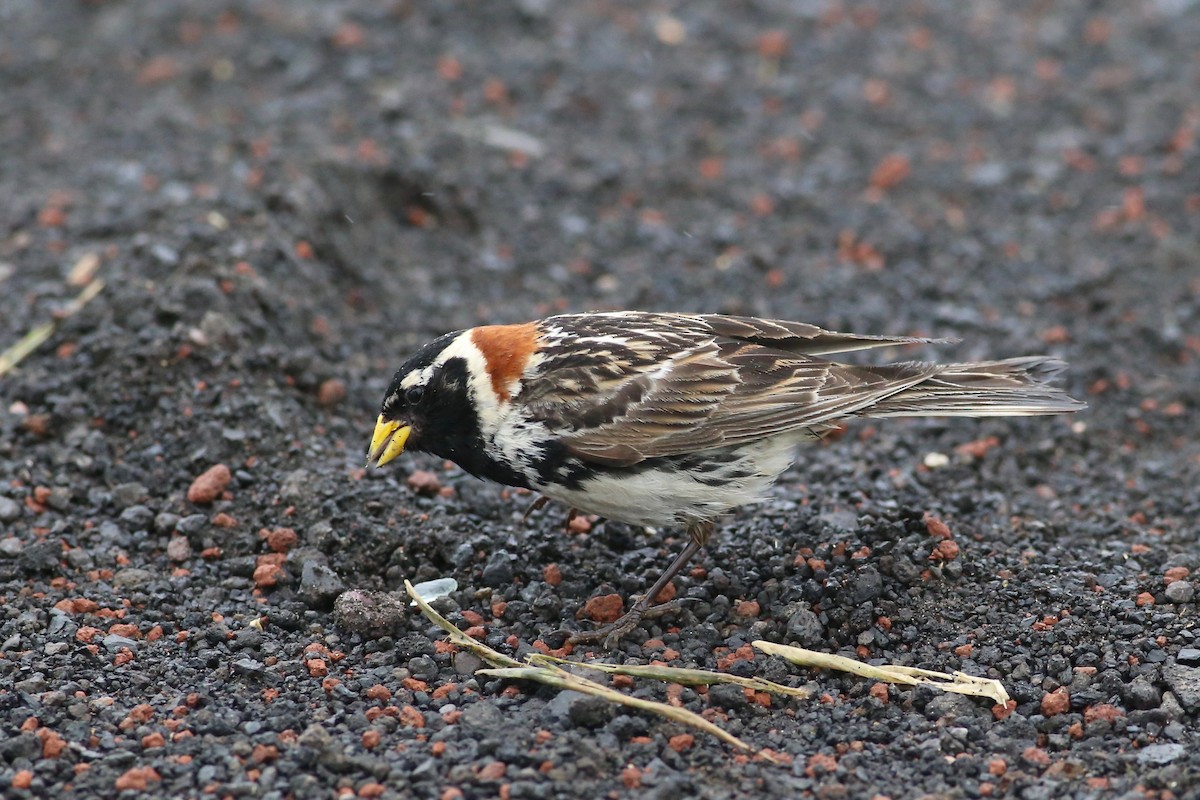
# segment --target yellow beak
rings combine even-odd
[[[407,440],[411,433],[411,427],[400,422],[385,420],[381,414],[376,422],[368,455],[367,466],[381,467],[402,454]]]

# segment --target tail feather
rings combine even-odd
[[[862,412],[864,416],[877,417],[922,416],[965,416],[970,417],[1043,415],[1074,412],[1085,408],[1086,404],[1072,398],[1062,390],[1047,384],[1049,380],[1066,368],[1065,362],[1051,357],[1031,356],[1003,360],[948,365],[931,377],[885,398]]]

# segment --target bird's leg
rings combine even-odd
[[[540,495],[529,505],[523,514],[522,518],[522,522],[526,522],[531,514],[539,510],[549,503],[551,499],[545,495]]]
[[[707,542],[712,535],[714,527],[712,522],[693,523],[688,529],[689,542],[675,558],[647,593],[638,598],[628,612],[611,624],[603,626],[595,630],[575,633],[567,640],[573,644],[602,642],[606,648],[613,649],[624,636],[637,627],[642,619],[656,617],[679,608],[679,601],[673,601],[652,607],[653,602],[663,590]]]

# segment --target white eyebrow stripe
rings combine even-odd
[[[434,370],[434,366],[429,366],[420,370],[412,372],[405,376],[400,383],[400,387],[406,389],[416,385],[427,385],[432,376]]]

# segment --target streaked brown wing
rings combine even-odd
[[[563,438],[571,452],[587,460],[619,466],[629,465],[647,458],[677,455],[710,448],[741,444],[774,435],[808,429],[817,437],[836,422],[918,382],[937,371],[932,364],[904,370],[847,366],[801,356],[786,355],[755,345],[738,344],[734,353],[721,353],[718,358],[734,381],[731,391],[707,394],[700,403],[680,399],[688,390],[688,379],[675,381],[673,373],[658,380],[641,402],[631,405],[623,416],[598,426],[579,430]],[[678,371],[685,376],[693,369],[689,364]]]
[[[956,339],[933,339],[913,337],[881,336],[844,333],[826,330],[810,324],[748,317],[723,315],[700,315],[694,318],[703,323],[717,336],[753,343],[771,349],[806,355],[820,355],[907,344],[954,343]]]
[[[936,366],[860,367],[836,364],[799,353],[804,346],[852,349],[910,342],[906,339],[881,340],[826,332],[812,326],[728,317],[694,317],[682,315],[630,314],[551,318],[561,321],[557,335],[548,338],[538,379],[528,382],[518,397],[532,415],[558,433],[572,453],[585,460],[613,466],[628,466],[648,458],[675,455],[756,440],[770,435],[807,428],[828,429],[830,421],[847,416],[934,374]],[[753,339],[783,343],[788,350],[758,344]],[[820,336],[842,337],[837,344]]]

